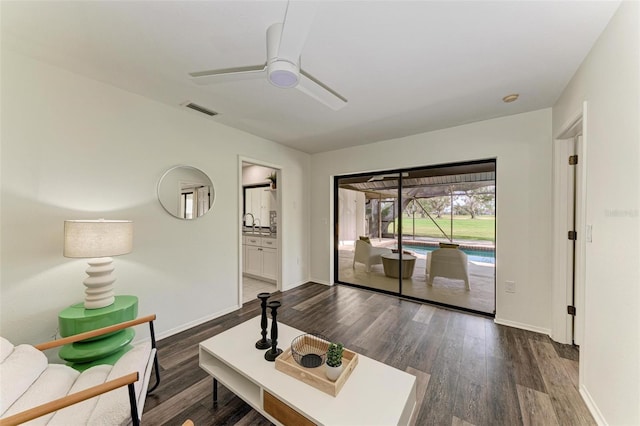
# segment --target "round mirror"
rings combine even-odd
[[[187,220],[195,219],[207,213],[213,205],[214,201],[214,191],[213,184],[209,177],[199,169],[189,166],[175,166],[165,172],[159,181],[157,191],[159,201],[165,210],[175,217]]]

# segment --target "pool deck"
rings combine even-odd
[[[495,245],[492,241],[472,240],[455,240],[454,243],[459,245],[461,249],[484,251],[495,251]],[[439,247],[439,243],[449,243],[449,241],[444,239],[439,239],[420,237],[413,238],[412,236],[403,236],[403,243],[407,245],[430,247]],[[389,238],[371,238],[372,245],[380,247],[391,247],[397,245],[397,240]]]
[[[357,285],[368,288],[396,293],[400,292],[404,295],[427,301],[431,301],[491,314],[495,311],[495,264],[470,259],[468,265],[470,284],[470,290],[466,289],[462,281],[439,277],[435,278],[433,285],[427,285],[427,279],[428,275],[426,254],[414,253],[416,257],[414,271],[411,277],[402,280],[402,286],[400,290],[398,279],[386,277],[382,264],[371,265],[370,273],[366,271],[363,264],[357,263],[353,266],[354,247],[353,242],[349,241],[339,246],[338,274],[338,281]],[[397,242],[392,239],[379,239],[375,238],[370,241],[375,246],[393,247]],[[428,242],[419,240],[421,246],[438,247],[438,241],[432,241]],[[479,250],[477,245],[470,245],[471,250]],[[405,238],[403,242],[413,244],[414,240],[409,240]],[[490,250],[494,247],[486,245]]]

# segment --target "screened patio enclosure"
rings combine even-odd
[[[495,159],[473,162],[335,177],[335,229],[334,274],[336,282],[492,315],[495,310]]]

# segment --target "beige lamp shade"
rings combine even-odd
[[[64,223],[64,249],[63,256],[71,258],[94,258],[116,256],[126,254],[132,252],[133,238],[133,222],[124,220],[66,220]]]
[[[64,222],[64,245],[63,256],[73,258],[88,258],[89,267],[86,271],[87,276],[83,282],[86,288],[84,305],[86,309],[98,309],[106,307],[114,303],[115,299],[113,285],[116,279],[112,273],[114,269],[112,256],[122,255],[132,251],[133,235],[133,222],[123,220],[101,220],[68,220]]]

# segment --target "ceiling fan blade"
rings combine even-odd
[[[297,64],[301,55],[302,50],[315,17],[317,7],[315,2],[289,0],[283,24],[279,47],[277,53],[277,57]]]
[[[300,79],[299,83],[295,88],[299,90],[334,110],[339,110],[347,105],[347,99],[345,98],[304,71],[300,69]]]
[[[205,85],[226,82],[240,81],[254,79],[265,78],[266,72],[266,64],[252,66],[228,68],[224,69],[212,70],[189,73],[193,82],[199,85]]]
[[[387,178],[392,178],[397,179],[399,175],[399,173],[391,173],[393,174],[388,174],[376,175],[372,176],[367,182],[379,181],[383,180]],[[401,174],[403,178],[404,178],[409,176],[409,172],[405,172]]]

